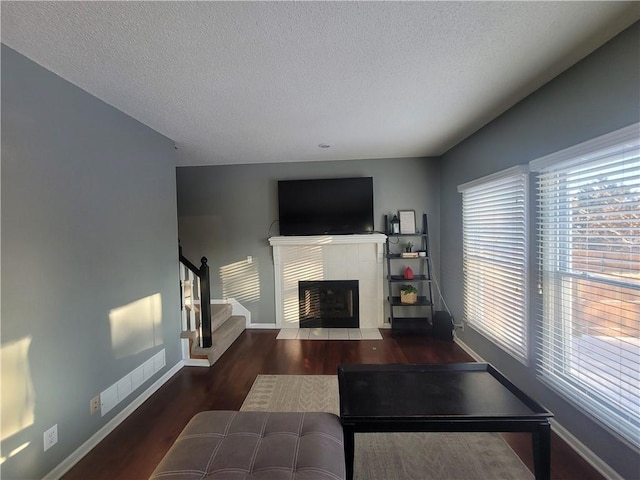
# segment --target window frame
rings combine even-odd
[[[640,356],[633,358],[634,345],[638,343],[638,328],[631,325],[627,336],[621,328],[616,335],[598,333],[597,320],[609,319],[604,311],[589,314],[587,308],[577,305],[587,303],[590,294],[614,302],[618,294],[620,303],[635,301],[621,300],[627,296],[640,300],[640,277],[634,281],[634,238],[640,238],[640,220],[628,219],[628,228],[622,228],[630,240],[629,257],[614,273],[607,270],[607,253],[614,259],[619,247],[607,232],[615,228],[602,226],[625,216],[625,198],[629,197],[632,209],[640,195],[640,124],[635,124],[530,162],[531,171],[538,173],[537,210],[539,281],[541,292],[540,307],[536,317],[539,333],[536,339],[537,355],[536,370],[539,380],[575,405],[579,409],[622,440],[636,448],[640,447],[640,423],[637,419],[640,396],[632,384],[640,379]],[[593,252],[601,253],[603,259],[600,273],[588,263]],[[614,324],[623,327],[625,319],[622,313]],[[601,187],[602,195],[592,195],[596,187]],[[613,203],[623,210],[607,210]],[[577,185],[585,184],[584,188],[576,193]],[[576,227],[581,216],[583,226]],[[595,241],[589,244],[592,235]]]
[[[519,165],[457,186],[463,198],[462,217],[463,251],[464,319],[470,326],[519,362],[528,365],[530,356],[529,340],[529,170],[527,165]],[[472,232],[479,232],[487,215],[493,213],[501,225],[491,227],[491,235],[502,235],[506,242],[491,242],[489,238],[481,238],[483,234],[476,235]],[[485,285],[474,284],[479,279],[489,284],[489,294],[503,291],[504,295],[493,295],[488,303],[484,300],[486,296]],[[508,293],[508,285],[518,284],[520,288]],[[501,199],[494,196],[495,192],[501,192],[512,197],[500,195]],[[475,268],[480,264],[487,264],[479,268]]]

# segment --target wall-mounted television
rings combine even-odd
[[[310,179],[304,180],[283,180],[278,182],[279,228],[281,235],[359,234],[373,232],[374,227],[373,214],[373,177],[360,177],[358,178]]]

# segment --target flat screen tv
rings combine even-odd
[[[373,216],[373,177],[356,178],[313,179],[305,180],[283,180],[278,182],[279,226],[281,235],[359,234],[373,232],[374,227]]]

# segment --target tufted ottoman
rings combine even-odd
[[[152,480],[285,480],[336,480],[345,478],[345,463],[342,427],[338,416],[328,413],[291,413],[267,412],[205,411],[195,415],[186,426],[151,476]]]

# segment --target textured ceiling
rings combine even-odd
[[[2,42],[55,73],[176,141],[179,165],[187,165],[434,156],[444,152],[640,18],[640,2],[125,2],[1,2]]]

